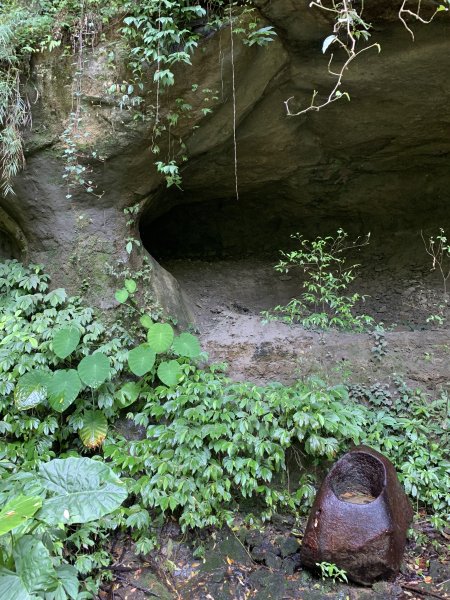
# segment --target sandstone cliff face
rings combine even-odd
[[[171,99],[182,97],[194,106],[190,117],[171,132],[187,143],[189,160],[183,168],[183,192],[167,188],[154,166],[154,157],[150,151],[152,124],[135,120],[131,112],[119,110],[105,91],[113,82],[125,78],[122,52],[114,39],[90,52],[83,80],[84,127],[88,133],[86,147],[95,147],[102,160],[89,160],[99,197],[77,190],[67,200],[60,138],[71,106],[72,61],[57,55],[35,63],[29,93],[40,92],[33,108],[33,129],[26,139],[27,168],[15,181],[16,196],[0,200],[4,213],[0,220],[5,256],[13,254],[44,263],[53,274],[55,283],[77,292],[85,281],[93,302],[104,308],[113,306],[113,282],[105,266],[139,268],[146,253],[141,247],[128,256],[125,250],[126,238],[142,236],[146,247],[158,254],[183,252],[228,255],[269,250],[278,247],[290,231],[325,232],[339,224],[356,233],[370,230],[386,241],[426,226],[443,225],[448,218],[450,93],[448,40],[450,21],[446,16],[429,26],[416,26],[416,42],[389,13],[373,14],[374,40],[382,45],[381,54],[367,53],[351,66],[342,88],[351,94],[351,102],[342,100],[320,112],[297,117],[287,117],[283,101],[294,95],[293,106],[306,106],[314,89],[326,94],[333,82],[327,72],[328,57],[321,54],[321,42],[329,34],[329,22],[303,0],[258,0],[262,17],[275,26],[279,37],[265,49],[235,43],[236,107],[239,203],[235,197],[230,31],[226,28],[203,41],[190,67],[178,70],[176,88],[169,91]],[[174,279],[153,260],[152,290],[155,297],[164,307],[184,320],[190,320],[189,307]],[[133,225],[123,209],[139,202],[142,206]],[[205,94],[201,90],[213,90],[208,106],[214,111],[204,116]],[[162,111],[169,110],[170,98],[161,97]],[[149,90],[147,102],[155,101]]]

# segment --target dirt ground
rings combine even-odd
[[[436,393],[449,381],[450,331],[448,327],[431,326],[425,322],[442,300],[442,282],[425,261],[419,263],[404,257],[402,262],[395,263],[380,255],[362,270],[352,289],[368,297],[359,307],[358,312],[372,316],[376,323],[382,323],[386,331],[382,341],[386,343],[380,353],[380,343],[369,333],[345,333],[332,331],[322,334],[304,329],[298,325],[291,326],[278,322],[263,324],[260,312],[285,303],[301,292],[301,281],[296,274],[281,275],[273,269],[273,261],[249,259],[220,261],[176,260],[161,263],[176,277],[191,300],[199,336],[211,360],[228,362],[232,379],[246,379],[260,383],[272,380],[288,382],[296,378],[316,374],[335,383],[345,381],[367,384],[378,382],[389,383],[393,377],[400,376],[410,385]]]
[[[121,540],[115,547],[116,562],[112,568],[113,577],[110,584],[106,584],[100,594],[100,600],[144,600],[151,597],[167,600],[431,600],[435,598],[446,600],[450,597],[450,565],[443,551],[446,541],[440,534],[423,530],[424,525],[416,524],[413,529],[423,540],[419,543],[409,539],[400,573],[393,582],[376,582],[371,588],[321,578],[319,574],[307,570],[301,567],[300,547],[306,519],[296,522],[292,516],[275,515],[271,522],[263,528],[246,526],[238,514],[232,528],[220,530],[209,529],[183,536],[175,522],[169,520],[159,533],[159,549],[146,556],[136,557],[130,539]],[[423,544],[424,535],[428,543]]]

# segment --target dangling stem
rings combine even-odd
[[[232,90],[233,112],[233,134],[234,156],[234,166],[235,184],[236,200],[239,201],[238,176],[238,166],[237,147],[236,130],[237,126],[236,111],[236,97],[235,76],[234,53],[233,23],[232,14],[232,4],[231,0],[230,0],[229,7],[230,32],[231,44],[231,53],[232,75]]]
[[[159,74],[160,70],[161,54],[161,45],[160,38],[158,38],[157,55],[157,80],[156,103],[155,126],[155,129],[159,123],[159,108],[160,86],[160,81]],[[162,32],[161,31],[161,0],[158,6],[158,33]]]

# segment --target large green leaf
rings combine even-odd
[[[57,578],[53,563],[48,550],[41,541],[29,534],[18,539],[13,546],[13,555],[16,573],[20,578],[23,583],[25,588],[32,594],[37,592],[50,591],[57,587]]]
[[[79,435],[85,447],[90,448],[96,448],[102,444],[106,436],[108,425],[105,415],[100,410],[94,410],[90,411],[86,411],[83,415],[83,427],[79,430]]]
[[[201,352],[200,344],[198,338],[191,334],[186,332],[180,334],[180,336],[176,337],[173,343],[173,349],[176,354],[183,357],[191,358],[195,358],[199,356]]]
[[[53,351],[59,358],[64,359],[70,355],[75,350],[79,343],[81,336],[80,331],[74,327],[70,327],[59,330],[53,335]]]
[[[170,360],[172,361],[163,362],[159,365],[158,369],[157,374],[159,378],[165,385],[170,386],[176,385],[179,381],[182,374],[181,368],[178,362],[174,360]]]
[[[38,597],[29,593],[20,577],[15,573],[0,567],[0,598],[7,600],[39,600]]]
[[[174,335],[174,331],[170,324],[155,323],[148,329],[147,338],[148,342],[153,350],[157,353],[162,353],[167,351],[171,346],[173,341]]]
[[[70,524],[77,523],[84,523],[96,520],[105,515],[117,509],[127,497],[127,492],[125,486],[109,467],[103,462],[87,458],[79,458],[71,457],[66,459],[55,459],[41,465],[40,470],[41,483],[50,493],[38,514],[38,518],[51,525],[62,523]]]
[[[77,575],[77,569],[70,565],[62,565],[57,567],[56,566],[56,571],[58,579],[58,585],[56,589],[45,596],[45,600],[67,600],[67,597],[73,600],[77,600],[79,589],[79,581]]]
[[[71,369],[69,370],[59,370],[54,373],[48,384],[48,400],[51,407],[58,412],[62,412],[68,408],[76,399],[82,387],[82,383],[76,370]]]
[[[7,502],[1,510],[0,513],[0,535],[2,535],[13,529],[31,518],[42,505],[42,499],[38,496],[28,496],[20,495]]]
[[[83,383],[92,388],[96,389],[107,379],[110,373],[110,365],[109,360],[106,355],[100,352],[94,354],[83,358],[78,366],[78,373]]]
[[[141,325],[147,329],[151,328],[154,323],[152,319],[148,314],[145,314],[140,317],[140,321]]]
[[[142,344],[129,351],[128,356],[128,364],[132,373],[138,376],[142,376],[151,371],[154,365],[156,357],[155,351],[151,348],[149,344]]]
[[[132,382],[128,382],[121,387],[116,393],[115,397],[120,405],[120,406],[124,408],[131,405],[136,401],[139,396],[141,389],[140,383]]]
[[[14,396],[16,407],[20,410],[27,410],[33,408],[47,399],[47,386],[51,375],[49,372],[36,370],[27,373],[18,380],[15,390]]]

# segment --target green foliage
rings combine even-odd
[[[323,580],[332,578],[333,582],[339,581],[343,582],[348,583],[347,575],[345,570],[339,568],[336,564],[332,563],[324,562],[316,563],[316,566],[320,569]]]
[[[308,486],[302,485],[296,493],[290,493],[282,486],[276,486],[274,479],[276,474],[281,475],[286,467],[286,451],[293,445],[300,443],[306,455],[333,457],[346,439],[358,442],[361,432],[353,425],[356,407],[345,404],[346,393],[344,388],[326,388],[319,382],[300,383],[291,388],[276,384],[262,388],[249,384],[232,384],[218,368],[201,369],[185,362],[180,364],[182,375],[177,386],[149,388],[142,384],[145,405],[133,416],[136,423],[147,427],[146,439],[134,442],[120,441],[105,446],[105,455],[132,477],[131,489],[148,509],[177,512],[183,528],[230,523],[233,517],[232,508],[238,506],[240,497],[260,497],[266,518],[278,506],[294,508],[303,504],[305,496],[310,496]]]
[[[99,410],[90,410],[83,413],[82,417],[83,419],[83,426],[81,427],[79,432],[80,438],[86,448],[96,448],[102,444],[106,437],[108,426],[108,422],[104,413]]]
[[[62,369],[53,373],[53,374],[47,385],[48,401],[50,406],[57,412],[64,412],[77,398],[83,386],[77,371],[73,369],[66,370]]]
[[[180,364],[175,360],[169,360],[161,363],[158,368],[157,374],[162,383],[170,387],[175,385],[179,382],[182,375],[182,370]]]
[[[299,298],[293,298],[286,306],[277,306],[271,311],[262,312],[265,321],[280,320],[289,324],[298,323],[307,328],[326,330],[332,328],[362,331],[374,320],[366,315],[354,315],[354,306],[365,298],[356,292],[347,296],[346,291],[349,285],[356,279],[355,270],[359,265],[346,266],[345,253],[352,249],[356,249],[369,243],[370,234],[362,240],[349,241],[347,233],[340,228],[335,236],[318,237],[311,241],[296,233],[290,237],[299,241],[300,249],[289,252],[281,251],[282,259],[274,268],[277,272],[288,273],[293,269],[302,271],[301,285],[303,290]]]
[[[47,398],[47,383],[50,377],[50,373],[37,370],[25,374],[18,380],[14,396],[17,409],[22,410],[28,410],[42,403]]]
[[[104,380],[114,378],[122,369],[127,357],[124,337],[108,337],[105,328],[95,317],[92,309],[84,307],[78,298],[68,298],[63,289],[49,290],[47,277],[37,265],[25,267],[14,261],[0,262],[0,329],[2,336],[0,342],[0,434],[3,438],[5,455],[16,461],[27,460],[31,462],[55,457],[55,446],[61,450],[71,448],[79,430],[83,428],[84,418],[91,410],[102,409],[106,419],[110,418],[119,410],[114,405],[114,383]],[[64,420],[58,417],[63,412]]]
[[[72,457],[64,459],[55,459],[40,466],[39,474],[43,489],[49,494],[37,516],[41,520],[50,525],[64,524],[85,523],[95,520],[115,510],[123,503],[127,496],[127,492],[124,485],[107,465],[102,462],[86,458],[78,458]]]
[[[171,346],[173,342],[174,338],[174,333],[172,328],[169,324],[155,323],[148,328],[147,335],[147,340],[151,348],[158,354],[166,352]]]
[[[28,75],[31,57],[35,52],[50,51],[63,45],[66,53],[71,48],[75,66],[73,80],[73,106],[61,139],[63,143],[64,179],[67,184],[66,199],[72,198],[72,189],[77,186],[97,196],[87,160],[102,160],[95,149],[86,152],[85,148],[89,132],[83,129],[83,108],[82,104],[85,49],[97,41],[104,25],[122,23],[119,32],[128,49],[131,80],[113,83],[108,91],[117,100],[119,107],[133,110],[134,118],[153,121],[152,152],[159,158],[154,163],[169,185],[181,185],[180,164],[186,160],[186,145],[172,130],[181,118],[188,118],[193,106],[179,98],[174,105],[161,108],[161,96],[175,83],[175,66],[179,64],[190,65],[192,56],[202,36],[210,34],[231,21],[236,22],[234,30],[247,45],[265,46],[272,41],[275,34],[272,26],[261,26],[252,6],[247,0],[229,3],[222,0],[210,0],[205,7],[196,0],[151,0],[142,3],[129,0],[86,0],[82,3],[71,0],[39,0],[27,4],[19,0],[6,0],[2,5],[0,20],[0,153],[2,164],[1,190],[6,194],[13,193],[11,181],[25,163],[22,148],[22,129],[30,123],[30,105],[23,90],[23,79]],[[145,106],[144,97],[150,82],[147,76],[150,70],[156,95],[156,106]],[[170,139],[168,156],[161,158],[160,138],[165,132]],[[212,111],[208,106],[201,109],[204,115]],[[235,15],[231,8],[242,6]],[[125,297],[121,290],[119,297]]]
[[[101,352],[97,352],[92,355],[84,357],[80,362],[77,368],[81,381],[91,388],[97,389],[107,380],[110,375],[110,364],[107,356]]]
[[[446,515],[450,512],[450,463],[447,450],[449,442],[450,416],[448,396],[444,394],[433,400],[420,390],[410,390],[401,380],[397,380],[397,393],[388,406],[384,405],[379,410],[367,409],[372,418],[367,418],[367,427],[365,433],[365,442],[385,454],[396,466],[400,479],[406,491],[416,502],[428,506],[433,513],[431,519],[434,525],[439,529],[445,526]],[[371,400],[373,407],[382,404],[376,398]]]
[[[20,79],[22,72],[27,69],[23,67],[24,54],[28,54],[34,50],[30,47],[40,36],[48,24],[44,17],[29,10],[17,3],[9,1],[2,3],[2,10],[0,14],[0,165],[1,169],[0,182],[0,191],[5,195],[13,193],[11,180],[20,170],[25,162],[22,147],[21,130],[30,123],[30,107],[27,98],[22,94]]]
[[[0,514],[0,536],[11,530],[11,538],[0,537],[0,597],[33,600],[40,598],[51,600],[81,599],[79,592],[78,569],[67,562],[62,553],[62,540],[72,537],[65,525],[83,524],[100,518],[118,509],[127,497],[126,488],[108,466],[101,462],[87,458],[70,458],[53,460],[41,465],[38,471],[18,471],[12,465],[1,474],[0,481],[0,500],[7,503]],[[33,490],[34,496],[22,495],[25,490]]]
[[[156,351],[148,344],[142,344],[129,351],[128,356],[128,364],[132,373],[137,376],[143,376],[152,370],[156,359]]]
[[[139,342],[127,349],[128,336],[110,339],[92,311],[60,290],[49,291],[47,278],[37,266],[24,267],[13,260],[0,265],[0,417],[0,504],[0,531],[10,531],[12,535],[0,537],[0,591],[8,586],[24,597],[42,597],[41,584],[46,586],[46,599],[78,598],[81,593],[95,594],[106,567],[111,563],[106,544],[111,528],[129,528],[140,552],[149,552],[154,546],[150,527],[172,512],[184,529],[231,523],[236,509],[250,497],[265,519],[281,508],[297,512],[306,512],[316,494],[309,468],[336,457],[354,444],[366,443],[390,457],[405,488],[418,504],[433,512],[432,525],[442,529],[450,506],[448,461],[448,400],[445,395],[434,401],[398,382],[395,394],[382,386],[367,390],[353,386],[351,398],[345,386],[330,386],[314,378],[287,386],[275,383],[263,386],[229,381],[221,365],[199,366],[205,357],[195,336],[185,333],[177,334],[169,323],[155,323],[149,314],[140,313],[134,298],[139,292],[136,280],[126,276],[123,287],[129,295],[126,304],[141,321],[142,329],[136,331]],[[44,557],[35,572],[41,576],[40,584],[25,579],[15,543],[32,535],[39,544],[29,548],[28,555]],[[117,432],[114,423],[128,411],[127,418],[145,429],[144,439],[127,440]],[[95,450],[108,460],[81,458],[78,453]],[[297,461],[296,475],[287,471],[291,457]],[[83,591],[79,592],[78,575],[83,574]],[[128,493],[128,504],[119,508]]]
[[[14,498],[5,504],[0,513],[0,536],[8,532],[29,520],[42,506],[42,499],[38,496],[26,496],[22,495]]]
[[[444,229],[440,227],[439,234],[430,236],[427,240],[421,233],[426,253],[430,256],[432,263],[431,271],[438,271],[442,284],[442,297],[441,301],[437,303],[436,312],[427,318],[427,323],[433,323],[442,326],[445,322],[448,316],[449,297],[448,292],[448,281],[450,277],[450,243]]]
[[[56,332],[53,338],[53,350],[58,358],[65,359],[73,353],[79,344],[81,336],[78,329],[71,327],[62,329]]]
[[[197,338],[190,333],[184,332],[174,341],[173,346],[174,351],[177,355],[188,358],[197,358],[201,355],[201,350],[199,342]]]
[[[387,354],[387,343],[385,335],[386,332],[383,326],[383,323],[378,323],[374,328],[374,329],[371,333],[374,343],[371,349],[372,354],[377,361],[381,361],[383,357]]]

